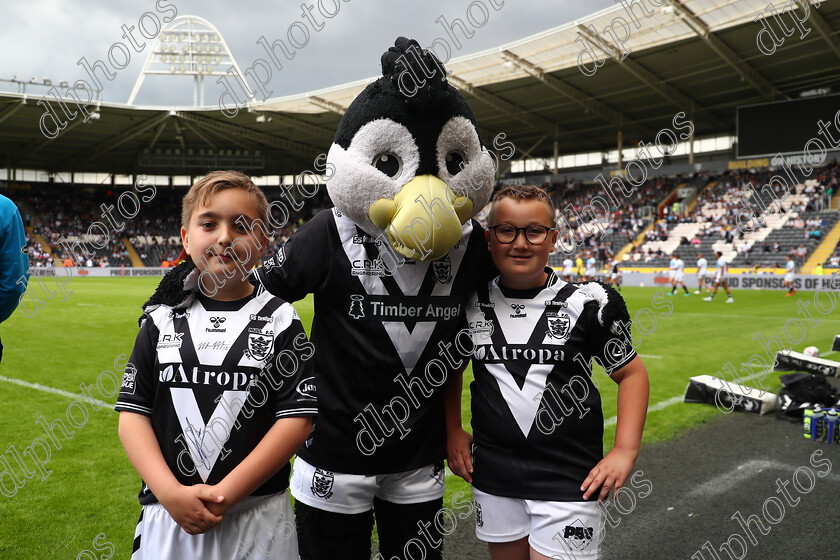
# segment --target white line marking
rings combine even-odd
[[[114,405],[97,399],[89,399],[81,394],[76,394],[35,383],[28,382],[14,378],[10,378],[0,375],[0,380],[21,386],[59,395],[82,402],[89,402],[108,409],[112,410]]]
[[[662,356],[655,355],[639,354],[640,357],[654,359],[662,359]]]
[[[773,460],[763,460],[758,459],[745,462],[727,472],[721,474],[710,479],[706,482],[698,485],[689,492],[688,496],[697,496],[710,497],[723,494],[736,487],[744,481],[753,478],[755,474],[770,470],[796,471],[797,466]],[[840,481],[840,476],[833,474],[827,475],[829,480]]]
[[[684,395],[679,395],[663,401],[661,401],[648,407],[648,412],[654,412],[671,406],[678,403],[683,402]],[[613,416],[613,417],[606,419],[604,423],[605,427],[611,425],[616,424],[617,420],[617,416]]]

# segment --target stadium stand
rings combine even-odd
[[[98,185],[80,185],[40,183],[29,182],[26,189],[4,190],[5,194],[18,201],[27,229],[30,267],[53,266],[55,262],[69,259],[77,266],[99,267],[130,266],[161,266],[162,262],[174,262],[182,248],[180,235],[181,219],[181,201],[187,188],[157,188],[154,198],[143,204],[143,208],[136,219],[127,219],[114,210],[110,213],[114,222],[122,227],[117,231],[103,215],[101,205],[114,206],[120,193],[126,190]],[[322,209],[332,206],[325,189],[321,188],[299,211],[292,210],[288,223],[271,237],[267,255],[275,253],[295,230]],[[265,187],[269,201],[279,200],[288,208],[288,198],[279,187]],[[282,223],[285,217],[276,207],[273,216],[275,223]],[[107,239],[100,228],[88,229],[95,221],[106,225]],[[135,264],[130,257],[134,251],[141,262]]]
[[[629,197],[618,196],[618,206],[611,204],[607,216],[598,204],[588,213],[585,208],[596,195],[610,201],[601,183],[583,183],[577,180],[542,185],[551,193],[561,229],[568,224],[561,240],[566,248],[576,245],[572,260],[590,250],[601,269],[623,249],[625,266],[667,267],[672,254],[678,255],[691,267],[701,252],[709,259],[720,249],[733,267],[784,268],[785,256],[791,253],[799,269],[838,222],[840,215],[828,205],[840,179],[840,164],[833,162],[787,190],[778,180],[765,189],[772,176],[772,172],[730,171],[714,176],[704,172],[685,177],[651,177]],[[158,188],[155,197],[143,206],[138,219],[119,219],[125,226],[119,232],[109,227],[108,236],[87,233],[92,222],[104,222],[101,205],[114,205],[124,187],[43,183],[28,183],[28,188],[9,193],[18,200],[29,236],[30,266],[51,266],[55,261],[75,258],[68,250],[75,248],[79,266],[133,266],[131,255],[134,251],[144,267],[174,261],[180,252],[180,205],[187,188]],[[287,224],[270,239],[267,255],[275,253],[290,235],[319,211],[332,206],[324,187],[298,211],[292,210]],[[680,213],[672,210],[670,200],[678,187],[696,187],[696,199],[682,201]],[[268,199],[290,207],[283,187],[264,187]],[[840,268],[837,244],[829,248],[824,267]],[[754,231],[740,231],[737,223],[748,223],[750,216],[764,220]],[[560,250],[550,256],[550,266],[559,267],[567,254]],[[273,217],[278,224],[284,221],[283,212],[275,210]],[[90,254],[82,252],[76,242],[83,244]]]

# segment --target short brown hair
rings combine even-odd
[[[503,187],[495,193],[492,200],[493,204],[489,212],[487,221],[489,225],[493,225],[495,217],[495,203],[503,198],[511,198],[517,201],[526,200],[538,200],[543,202],[548,206],[551,223],[554,223],[554,213],[555,211],[553,203],[549,195],[543,188],[532,185],[513,185]]]
[[[193,211],[198,207],[206,204],[210,196],[224,189],[235,189],[244,191],[249,194],[259,214],[259,219],[267,223],[268,202],[263,192],[245,175],[237,171],[228,170],[226,171],[214,171],[198,180],[190,189],[183,199],[182,204],[182,227],[188,228]]]

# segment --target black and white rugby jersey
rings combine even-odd
[[[487,280],[489,259],[483,228],[472,220],[465,224],[460,242],[444,257],[433,262],[407,261],[395,267],[395,254],[387,241],[369,236],[352,221],[334,209],[321,212],[294,234],[278,254],[252,273],[252,280],[283,299],[294,301],[314,292],[314,318],[310,337],[315,346],[315,376],[319,399],[319,412],[311,442],[297,454],[315,467],[349,474],[381,474],[403,472],[445,459],[445,425],[441,386],[448,371],[440,371],[442,345],[451,345],[463,316],[464,305],[482,278]]]
[[[597,318],[599,304],[585,289],[565,282],[546,268],[549,277],[544,287],[531,290],[510,290],[499,285],[499,277],[482,285],[468,304],[466,312],[467,324],[473,345],[473,370],[475,379],[470,385],[473,435],[474,487],[490,494],[527,499],[558,501],[582,501],[581,485],[589,472],[603,456],[603,414],[597,385],[607,380],[604,375],[592,374],[591,363],[595,356],[608,372],[621,368],[635,357],[635,351],[626,341],[600,325]]]
[[[163,455],[171,471],[182,485],[217,484],[252,451],[279,418],[317,415],[317,409],[311,357],[314,351],[292,306],[256,288],[253,295],[234,301],[217,301],[199,295],[185,310],[162,305],[146,314],[126,369],[115,409],[149,416]],[[284,490],[288,485],[289,463],[252,494],[265,495]],[[138,498],[143,505],[158,501],[144,483]]]

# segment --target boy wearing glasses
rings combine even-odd
[[[602,325],[596,291],[605,289],[597,284],[581,287],[566,283],[545,266],[558,234],[551,224],[554,210],[544,190],[531,186],[506,187],[497,193],[488,218],[487,241],[500,276],[480,287],[467,306],[468,331],[473,345],[472,422],[474,438],[460,427],[460,386],[446,393],[447,443],[450,470],[473,484],[477,538],[488,542],[493,560],[566,557],[570,552],[576,560],[597,558],[604,525],[596,500],[604,500],[613,486],[618,491],[628,478],[638,454],[648,401],[649,386],[646,370],[627,337],[612,333]],[[619,385],[615,445],[604,458],[602,449],[603,421],[600,398],[591,366],[593,356]],[[610,302],[621,300],[617,292],[606,287]]]

